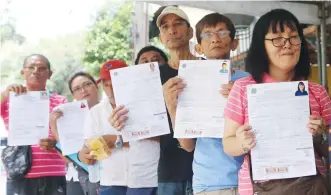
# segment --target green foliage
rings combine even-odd
[[[7,42],[1,45],[0,51],[1,55],[0,56],[0,65],[1,69],[0,73],[1,87],[1,91],[10,84],[14,84],[15,83],[19,84],[23,84],[23,80],[20,74],[20,71],[22,67],[22,63],[24,58],[23,54],[22,54],[25,48],[24,48],[13,41],[5,41]]]
[[[92,27],[87,34],[86,39],[85,49],[84,56],[83,60],[88,70],[92,75],[97,76],[99,71],[100,66],[106,61],[110,59],[120,59],[125,61],[130,64],[132,60],[132,51],[131,47],[132,43],[132,34],[131,36],[132,23],[131,14],[133,6],[133,2],[125,2],[124,4],[114,5],[114,3],[107,5],[102,9],[98,12],[96,17],[95,22]],[[109,8],[112,7],[116,10],[116,6],[119,6],[116,12],[113,14]]]
[[[159,38],[160,37],[153,37],[155,38],[151,38],[149,41],[151,46],[152,45],[159,48],[163,51],[164,51],[168,58],[169,60],[170,58],[170,57],[168,49],[162,44]]]
[[[11,17],[8,18],[4,20],[6,21],[0,21],[0,43],[1,45],[8,41],[12,41],[20,45],[24,43],[26,39],[25,38],[25,37],[17,33],[16,30],[15,18]]]
[[[78,71],[80,68],[81,70],[81,65],[79,64],[73,59],[68,58],[66,62],[67,64],[67,66],[54,73],[51,79],[48,83],[48,89],[55,93],[60,94],[66,96],[68,100],[72,100],[73,98],[68,86],[68,82],[72,73]]]

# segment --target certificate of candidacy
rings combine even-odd
[[[159,68],[157,62],[153,62],[144,64],[132,66],[125,68],[110,70],[116,105],[124,105],[129,112],[127,113],[128,118],[122,130],[122,137],[124,142],[154,137],[170,133],[162,86],[160,76]]]
[[[33,145],[38,144],[40,139],[44,138],[48,138],[49,130],[49,105],[50,107],[49,92],[47,91],[31,91],[21,95],[16,96],[14,92],[10,92],[9,107],[9,124],[8,141],[8,145],[12,146]]]
[[[256,145],[251,151],[251,157],[253,180],[263,180],[292,178],[312,175],[316,175],[316,169],[312,135],[308,130],[307,126],[310,114],[308,84],[307,80],[302,82],[286,82],[278,83],[256,84],[247,86],[248,108],[249,123],[255,133],[256,139]]]
[[[174,137],[179,138],[189,138],[206,137],[219,138],[223,137],[224,125],[224,110],[227,100],[219,92],[222,84],[228,84],[231,74],[230,60],[193,60],[191,61],[180,61],[179,71],[178,76],[183,79],[186,86],[178,97],[178,101],[175,124]]]
[[[59,140],[61,144],[62,154],[64,155],[68,155],[79,152],[79,151],[84,145],[84,123],[87,115],[89,111],[87,100],[82,100],[80,101],[76,101],[60,105],[57,109],[61,110],[64,115],[57,120],[57,126],[58,130]]]

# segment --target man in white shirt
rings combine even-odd
[[[103,88],[108,97],[108,98],[102,101],[90,110],[90,117],[87,119],[85,127],[85,135],[86,139],[101,136],[103,137],[111,149],[111,155],[106,159],[100,162],[100,195],[155,195],[157,190],[157,169],[160,150],[158,141],[148,140],[136,141],[128,143],[118,144],[121,143],[120,134],[116,129],[112,127],[108,119],[111,115],[115,107],[115,103],[111,81],[111,79],[109,71],[113,69],[128,67],[123,61],[117,60],[109,60],[101,67],[99,76],[103,86]],[[89,155],[90,150],[85,147],[79,152],[79,159],[86,164],[91,165],[96,163],[92,156]]]

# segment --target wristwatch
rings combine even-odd
[[[324,144],[327,142],[327,135],[325,131],[323,131],[322,135],[322,139],[321,143]]]
[[[115,142],[115,148],[122,148],[123,146],[123,142],[120,136],[118,134]]]

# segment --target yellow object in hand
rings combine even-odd
[[[96,160],[100,161],[105,159],[109,157],[110,155],[110,150],[108,146],[103,138],[104,137],[96,137],[98,138],[94,138],[87,140],[87,145],[91,150],[90,155],[95,157]]]

